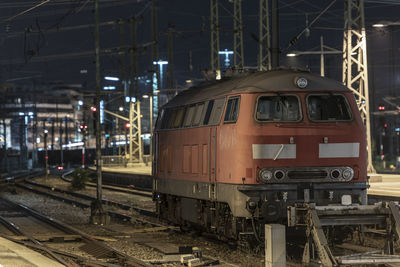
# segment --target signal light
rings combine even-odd
[[[379,107],[378,105],[378,110],[380,111],[384,111],[385,110],[385,106],[380,105]]]
[[[130,123],[126,123],[125,126],[126,128],[130,128]]]
[[[387,128],[388,124],[386,122],[384,125],[384,128]]]
[[[90,108],[92,112],[96,112],[97,110],[97,108],[93,106]]]

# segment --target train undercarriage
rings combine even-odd
[[[392,202],[386,202],[373,205],[361,205],[357,204],[345,205],[335,204],[337,205],[317,206],[312,203],[296,203],[287,207],[287,218],[274,222],[286,225],[288,233],[294,234],[297,240],[304,249],[302,255],[302,261],[304,265],[316,264],[320,266],[335,266],[369,264],[400,263],[400,256],[395,255],[396,242],[400,241],[400,219],[399,204]],[[214,202],[175,196],[164,194],[159,194],[157,200],[157,211],[161,219],[174,223],[188,229],[194,229],[200,232],[208,232],[224,240],[235,240],[242,247],[253,249],[262,247],[264,243],[264,226],[267,221],[261,218],[234,217],[227,203]],[[385,235],[385,245],[383,249],[372,253],[339,256],[335,256],[331,247],[357,235],[362,240],[365,233],[378,227],[381,234]]]
[[[157,213],[159,214],[160,218],[182,226],[185,226],[215,234],[220,237],[236,240],[240,232],[249,232],[248,225],[246,218],[237,218],[233,216],[227,203],[214,202],[203,200],[193,199],[163,194],[157,199]]]

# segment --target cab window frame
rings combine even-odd
[[[205,106],[206,102],[202,101],[203,102],[196,103],[195,106],[194,114],[190,128],[191,127],[198,127],[202,125],[203,117],[204,117],[203,115],[205,110]],[[201,107],[201,109],[199,112],[199,108]],[[198,121],[196,120],[198,117]]]
[[[159,112],[159,117],[158,115],[156,120],[155,127],[157,129],[162,129],[163,120],[166,112],[165,113],[165,109],[161,109]]]
[[[304,118],[303,113],[303,107],[300,95],[292,93],[268,93],[266,94],[261,94],[257,96],[256,103],[254,109],[254,114],[253,114],[255,121],[259,122],[260,123],[298,123],[302,122]],[[291,121],[283,120],[259,120],[257,117],[257,111],[260,98],[265,97],[276,97],[279,96],[294,96],[298,101],[299,118],[300,119]]]
[[[164,114],[160,125],[160,129],[164,130],[169,129],[168,124],[169,126],[169,121],[171,118],[172,113],[172,109],[171,108],[168,108],[164,109]]]
[[[208,103],[212,103],[212,105],[208,118],[207,118],[208,108],[208,105],[207,107],[207,111],[204,117],[202,126],[215,126],[220,124],[224,113],[226,100],[226,99],[225,95],[224,97],[220,97],[212,99],[209,100]],[[206,117],[208,122],[206,124]]]
[[[187,105],[186,110],[185,116],[183,120],[183,123],[182,128],[187,128],[192,127],[192,124],[194,120],[196,108],[196,104],[189,104],[191,105]]]
[[[346,122],[352,122],[354,119],[354,115],[352,110],[345,93],[335,92],[336,93],[328,92],[326,93],[310,93],[305,96],[305,100],[306,104],[305,108],[307,113],[308,120],[311,122],[316,123],[327,123]],[[311,119],[309,109],[309,97],[312,96],[319,96],[317,95],[327,96],[325,95],[341,96],[343,97],[345,105],[349,114],[350,118],[347,120],[319,120]]]
[[[172,128],[170,129],[178,129],[183,128],[183,122],[185,117],[186,109],[188,107],[184,106],[179,106],[181,107],[178,107],[173,110],[175,113],[174,119],[172,122]]]
[[[235,123],[236,123],[239,117],[240,112],[240,108],[241,96],[239,95],[237,96],[232,96],[227,99],[224,116],[224,124]],[[229,101],[237,99],[237,103],[235,107],[236,111],[236,116],[233,121],[232,119],[228,120],[226,120],[226,118],[228,110]],[[229,107],[229,112],[228,119],[232,116],[232,113],[233,111],[230,105]]]

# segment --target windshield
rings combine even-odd
[[[293,95],[280,95],[276,96],[262,96],[258,98],[257,108],[256,113],[256,119],[259,121],[298,121],[301,119],[301,115],[299,105],[299,101],[297,97]]]
[[[348,121],[352,119],[348,104],[344,95],[338,94],[319,94],[317,95],[309,95],[307,98],[307,107],[309,119],[313,121]]]

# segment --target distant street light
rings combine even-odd
[[[160,88],[153,88],[153,93],[156,90],[160,90],[158,89],[163,88],[162,84],[163,78],[163,65],[167,65],[168,63],[168,61],[160,60],[158,61],[153,61],[154,66],[155,65],[159,65],[160,69]],[[154,74],[155,76],[155,73]]]
[[[372,23],[372,27],[379,28],[390,26],[398,26],[400,25],[400,21],[380,21],[380,22],[373,24]]]
[[[373,24],[372,27],[379,28],[385,27],[386,25],[379,23],[375,24]]]
[[[119,78],[118,77],[106,76],[104,78],[105,80],[114,81],[119,81]]]
[[[224,59],[225,65],[226,66],[224,67],[229,68],[230,64],[229,55],[233,55],[234,53],[233,51],[229,51],[226,49],[223,51],[218,51],[218,54],[223,55],[225,55],[225,61]]]

